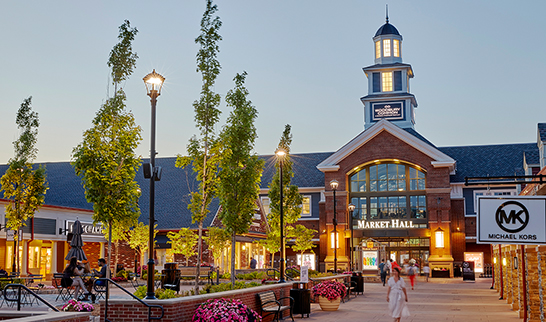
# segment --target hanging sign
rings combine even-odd
[[[546,197],[517,197],[511,196],[508,198],[497,196],[479,196],[478,201],[477,228],[477,243],[492,244],[546,244]]]
[[[374,246],[374,242],[372,241],[368,241],[367,244],[367,248],[373,248]]]

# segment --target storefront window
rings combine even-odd
[[[407,219],[427,219],[425,188],[426,175],[420,168],[398,162],[386,162],[384,163],[377,163],[363,168],[350,176],[351,202],[356,206],[355,211],[355,217],[364,220]]]
[[[300,255],[302,254],[297,254],[297,265],[302,266],[308,266],[309,269],[314,270],[315,270],[315,254],[309,253],[310,254],[306,254]]]

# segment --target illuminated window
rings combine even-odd
[[[339,234],[336,232],[331,232],[331,248],[339,248]]]
[[[400,55],[399,40],[395,39],[393,41],[393,48],[394,56],[396,57],[400,57]]]
[[[385,92],[389,91],[393,91],[393,87],[392,72],[386,72],[382,73],[382,91]]]
[[[358,172],[351,176],[350,181],[351,179],[351,191],[360,192],[365,192],[366,190],[366,170],[362,170]]]
[[[262,197],[261,200],[263,209],[265,213],[265,215],[268,215],[270,212],[270,199],[267,197]]]
[[[391,55],[391,50],[390,39],[387,39],[383,40],[383,47],[384,57],[392,56]]]
[[[380,58],[381,54],[380,42],[378,41],[376,41],[375,44],[375,52],[376,58]]]
[[[310,206],[311,196],[303,196],[302,207],[302,211],[301,216],[311,216],[311,208]]]
[[[440,229],[435,232],[436,245],[435,243],[436,248],[444,248],[444,232]]]
[[[309,253],[310,254],[306,254],[300,255],[302,254],[297,254],[297,264],[300,266],[308,266],[309,269],[314,270],[315,270],[315,262],[316,262],[315,258],[315,254]]]

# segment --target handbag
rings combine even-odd
[[[408,307],[406,303],[403,308],[401,313],[401,317],[408,317],[410,316],[410,312]]]

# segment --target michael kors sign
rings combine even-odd
[[[413,228],[418,228],[414,226],[412,221],[407,220],[391,219],[393,220],[375,221],[371,221],[359,220],[357,221],[358,229],[397,229],[404,228],[402,229]]]

